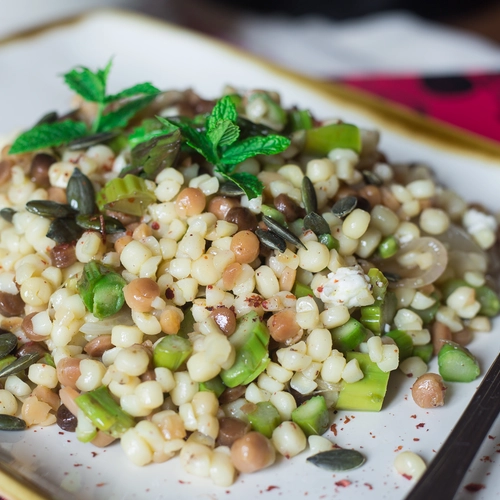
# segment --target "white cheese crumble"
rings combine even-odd
[[[370,290],[370,282],[360,266],[357,265],[352,267],[342,267],[327,276],[327,280],[314,290],[315,295],[319,298],[326,304],[330,304],[336,306],[344,306],[348,308],[370,305],[375,302]]]
[[[473,235],[477,233],[486,229],[491,231],[496,232],[497,228],[497,223],[494,216],[486,214],[478,210],[474,209],[470,209],[465,212],[463,219],[463,224],[469,234]]]

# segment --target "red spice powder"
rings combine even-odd
[[[476,483],[470,483],[463,488],[469,492],[474,493],[480,491],[480,490],[485,488],[486,487],[482,484]]]
[[[352,484],[351,481],[347,480],[348,479],[345,479],[335,482],[335,485],[341,487],[347,487],[351,485]]]

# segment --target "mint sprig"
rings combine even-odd
[[[243,161],[260,154],[267,155],[277,154],[285,150],[290,144],[290,139],[280,135],[254,136],[239,140],[240,130],[236,122],[238,117],[236,108],[230,96],[225,96],[217,102],[206,121],[205,131],[200,131],[188,123],[174,123],[164,118],[157,117],[160,122],[166,126],[179,128],[187,144],[215,166],[215,172],[225,179],[234,183],[243,190],[249,199],[253,199],[261,194],[263,190],[263,184],[254,175],[243,172],[235,172],[236,166]]]

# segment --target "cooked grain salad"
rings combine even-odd
[[[105,91],[110,65],[96,72],[79,66],[63,76],[76,95],[73,111],[67,114],[48,113],[35,126],[4,145],[0,158],[0,430],[55,425],[100,448],[117,440],[132,463],[166,462],[177,455],[186,471],[227,487],[239,473],[253,472],[273,464],[278,453],[291,458],[307,448],[311,463],[334,471],[360,466],[365,458],[357,451],[336,449],[324,435],[332,423],[332,410],[381,411],[390,373],[398,369],[416,380],[411,391],[416,404],[428,409],[444,404],[445,382],[470,382],[481,374],[475,356],[465,347],[476,331],[489,331],[500,306],[493,279],[498,220],[481,205],[471,205],[436,181],[430,168],[419,163],[393,164],[378,148],[379,133],[337,120],[326,121],[302,108],[283,109],[278,93],[260,90],[242,91],[227,87],[219,100],[205,100],[192,91],[162,91],[144,82],[112,96]],[[431,357],[438,356],[439,373],[427,373]]]

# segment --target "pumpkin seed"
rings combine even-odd
[[[302,182],[302,187],[301,191],[303,204],[306,211],[306,213],[315,212],[317,211],[317,198],[315,190],[313,185],[310,179],[305,175]]]
[[[83,231],[81,227],[77,225],[75,219],[67,218],[60,218],[52,221],[52,222],[46,235],[49,238],[53,239],[57,244],[66,243],[71,243],[77,241],[80,237],[82,235]]]
[[[244,194],[244,191],[238,186],[234,183],[229,181],[227,182],[221,183],[219,189],[219,194],[226,196],[235,197],[240,196]]]
[[[54,123],[58,118],[58,113],[55,111],[51,111],[42,116],[36,123],[35,126],[46,124]]]
[[[287,229],[272,218],[268,216],[264,215],[262,219],[269,229],[278,236],[294,245],[306,248],[299,238],[293,234]]]
[[[270,231],[266,231],[261,229],[256,229],[255,233],[259,239],[261,243],[269,248],[280,251],[282,253],[286,251],[286,241],[282,238],[276,234]]]
[[[103,231],[108,234],[112,234],[125,231],[126,229],[122,223],[118,219],[105,215],[93,214],[95,215],[78,215],[76,218],[76,224],[84,229],[90,230]]]
[[[76,150],[85,149],[98,144],[101,144],[110,140],[117,136],[119,134],[116,132],[102,132],[75,139],[73,141],[69,142],[67,146],[69,150]]]
[[[364,456],[359,452],[355,450],[336,448],[337,449],[328,450],[311,456],[307,458],[307,461],[320,468],[331,471],[344,471],[354,469],[360,467],[366,460]]]
[[[386,277],[389,282],[395,283],[401,280],[401,276],[396,273],[388,272],[383,272],[384,276]]]
[[[333,206],[331,210],[334,215],[340,218],[344,218],[355,209],[358,203],[357,197],[353,196],[347,196],[342,198],[336,202]]]
[[[325,234],[331,234],[331,230],[330,227],[324,218],[320,215],[314,212],[309,212],[304,219],[304,228],[311,230],[318,236]]]
[[[286,220],[284,216],[280,211],[273,207],[267,206],[269,205],[262,204],[261,209],[262,214],[271,218],[280,224],[284,227],[288,227]]]
[[[4,208],[0,210],[0,216],[5,220],[10,223],[12,223],[13,219],[13,217],[16,213],[16,211],[14,209],[10,208]]]
[[[6,356],[11,352],[17,347],[17,338],[13,333],[7,332],[9,333],[4,333],[0,334],[0,360]]]
[[[379,186],[383,185],[383,182],[376,174],[369,170],[362,170],[361,172],[363,176],[365,183],[370,185]]]
[[[31,213],[44,217],[49,218],[54,218],[54,219],[73,216],[77,213],[70,205],[58,203],[53,201],[47,200],[35,200],[27,202],[26,206],[26,210]]]
[[[1,359],[0,360],[0,371],[2,370],[13,362],[17,359],[16,356],[15,356],[11,354],[6,356]]]
[[[82,215],[88,215],[93,213],[96,211],[95,200],[95,191],[91,181],[86,175],[82,173],[80,169],[75,168],[68,182],[66,190],[67,199],[71,207]]]
[[[20,357],[5,367],[0,371],[0,378],[6,377],[12,375],[14,375],[23,371],[40,359],[41,355],[39,352],[35,352]]]
[[[23,420],[17,417],[9,415],[0,415],[0,430],[5,431],[18,431],[26,429],[26,422]]]

